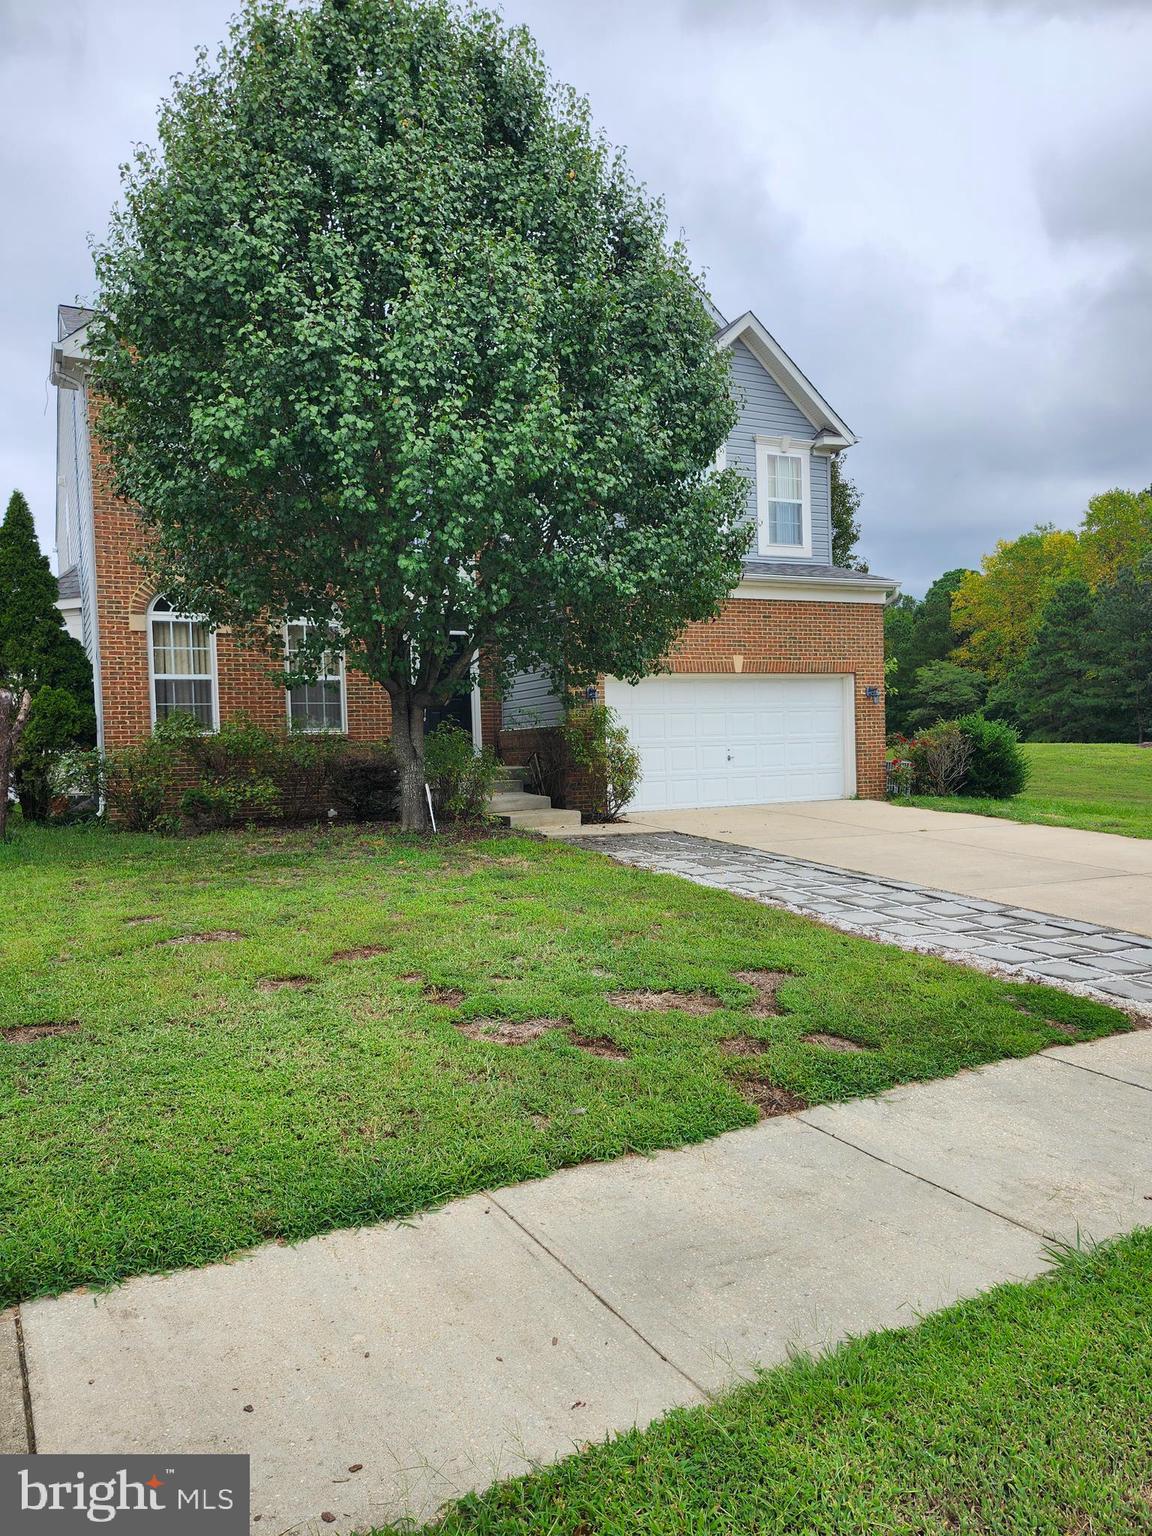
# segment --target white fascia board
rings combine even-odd
[[[62,340],[54,343],[51,356],[50,381],[58,387],[74,389],[82,386],[88,366],[88,356],[85,344],[87,325],[83,325]]]
[[[717,349],[724,350],[741,340],[798,408],[815,427],[836,433],[836,439],[826,439],[819,446],[833,452],[857,443],[856,436],[842,419],[837,415],[753,313],[749,311],[722,330],[716,338]]]
[[[898,583],[837,582],[833,580],[806,581],[801,577],[747,575],[731,593],[732,598],[763,600],[857,603],[886,606],[898,589]]]

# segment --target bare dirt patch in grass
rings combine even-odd
[[[162,946],[169,947],[203,943],[220,942],[230,942],[242,940],[247,936],[239,931],[231,930],[214,930],[197,934],[183,935],[160,941]]]
[[[753,988],[756,993],[756,999],[753,1004],[747,1011],[754,1017],[773,1017],[782,1015],[785,1011],[779,1004],[776,997],[777,989],[782,982],[791,979],[791,973],[785,971],[765,970],[747,970],[733,973],[736,980]]]
[[[809,1108],[808,1102],[794,1093],[767,1080],[753,1077],[734,1078],[735,1086],[744,1098],[758,1110],[763,1119],[797,1112]]]
[[[721,1040],[718,1044],[718,1048],[725,1054],[735,1056],[749,1056],[767,1053],[771,1048],[769,1043],[749,1036],[743,1035]]]
[[[607,996],[607,1000],[611,1005],[633,1012],[663,1012],[678,1011],[694,1016],[706,1016],[723,1007],[721,1001],[713,995],[705,992],[656,991],[644,989],[611,992]]]
[[[265,992],[274,992],[288,989],[305,990],[314,985],[315,978],[308,976],[298,975],[286,977],[265,978],[258,982],[258,989]]]
[[[428,984],[423,987],[423,994],[427,1001],[438,1004],[447,1005],[456,1005],[464,1002],[465,994],[460,988]]]
[[[46,1022],[29,1025],[19,1025],[0,1028],[0,1038],[11,1043],[24,1043],[75,1032],[80,1028],[79,1021]]]
[[[334,952],[330,958],[334,963],[364,959],[376,958],[389,952],[389,947],[381,945],[365,945]]]
[[[802,1042],[819,1046],[826,1049],[844,1052],[865,1052],[875,1048],[836,1034],[818,1031],[801,1035]]]
[[[124,927],[135,927],[158,922],[163,920],[161,916],[157,915],[141,915],[125,918],[124,923]]]
[[[418,971],[404,972],[398,977],[402,982],[411,983],[423,982],[424,978],[423,973]]]
[[[592,1055],[606,1059],[619,1060],[629,1059],[630,1053],[608,1037],[604,1036],[588,1036],[572,1033],[570,1037],[571,1044]]]
[[[571,1020],[561,1017],[541,1017],[520,1021],[497,1018],[483,1018],[455,1021],[455,1028],[467,1038],[482,1042],[513,1046],[526,1044],[538,1038],[549,1030],[570,1028]]]
[[[1082,1038],[1082,1031],[1075,1026],[1064,1022],[1045,1017],[1040,1019],[1047,1027],[1064,1036],[1073,1040],[1078,1040]]]

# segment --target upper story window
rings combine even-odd
[[[812,551],[810,469],[810,449],[808,443],[793,443],[789,439],[757,437],[758,553],[800,556],[810,556]]]
[[[153,720],[159,721],[181,712],[190,714],[211,730],[216,724],[215,648],[211,630],[203,619],[175,612],[167,598],[157,597],[149,608],[149,643],[152,690]]]
[[[344,732],[345,728],[345,671],[343,654],[335,648],[324,652],[317,675],[313,681],[292,686],[287,691],[288,722],[295,730]],[[309,621],[298,621],[287,624],[285,634],[285,649],[289,670],[311,627]],[[334,630],[332,639],[339,639]]]

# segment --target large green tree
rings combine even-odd
[[[314,619],[317,652],[337,623],[354,662],[390,694],[405,826],[423,826],[423,711],[465,686],[471,654],[483,649],[502,666],[545,667],[560,687],[587,683],[605,670],[633,680],[657,665],[687,621],[710,617],[739,574],[744,486],[736,471],[709,472],[735,417],[727,370],[683,248],[667,241],[664,216],[592,127],[585,102],[553,85],[530,36],[490,15],[437,0],[318,0],[307,7],[257,0],[245,9],[221,52],[178,81],[160,116],[158,149],[141,149],[124,174],[124,199],[97,259],[101,312],[92,343],[105,404],[99,420],[121,492],[134,501],[151,536],[148,563],[176,603],[244,633],[275,633],[286,618]]]

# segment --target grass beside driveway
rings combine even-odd
[[[1029,1284],[1007,1285],[929,1318],[916,1327],[852,1340],[818,1361],[803,1357],[704,1407],[676,1411],[644,1432],[633,1432],[547,1470],[467,1499],[433,1530],[448,1536],[707,1536],[853,1536],[873,1532],[893,1536],[1072,1536],[1131,1536],[1152,1531],[1152,1446],[1147,1385],[1152,1378],[1152,1328],[1147,1303],[1152,1284],[1152,1231],[1146,1230],[1093,1253],[1071,1253],[1054,1273]]]
[[[1024,793],[1005,801],[964,797],[919,797],[893,802],[942,811],[962,811],[1017,821],[1152,838],[1152,750],[1124,744],[1034,744],[1023,746],[1033,773]]]
[[[0,1305],[36,1293],[217,1260],[266,1238],[290,1239],[409,1213],[475,1190],[543,1175],[562,1165],[695,1142],[756,1120],[758,1101],[834,1101],[1128,1026],[1115,1010],[1053,990],[1012,983],[881,945],[678,879],[625,868],[597,854],[511,836],[455,844],[326,831],[217,836],[184,843],[108,832],[24,829],[0,854]],[[610,998],[621,989],[712,994],[715,1012],[630,1011]],[[461,1030],[519,1026],[542,1017],[554,1025],[523,1046],[470,1038]],[[736,972],[787,972],[775,989],[780,1015],[757,1016],[758,990]]]

